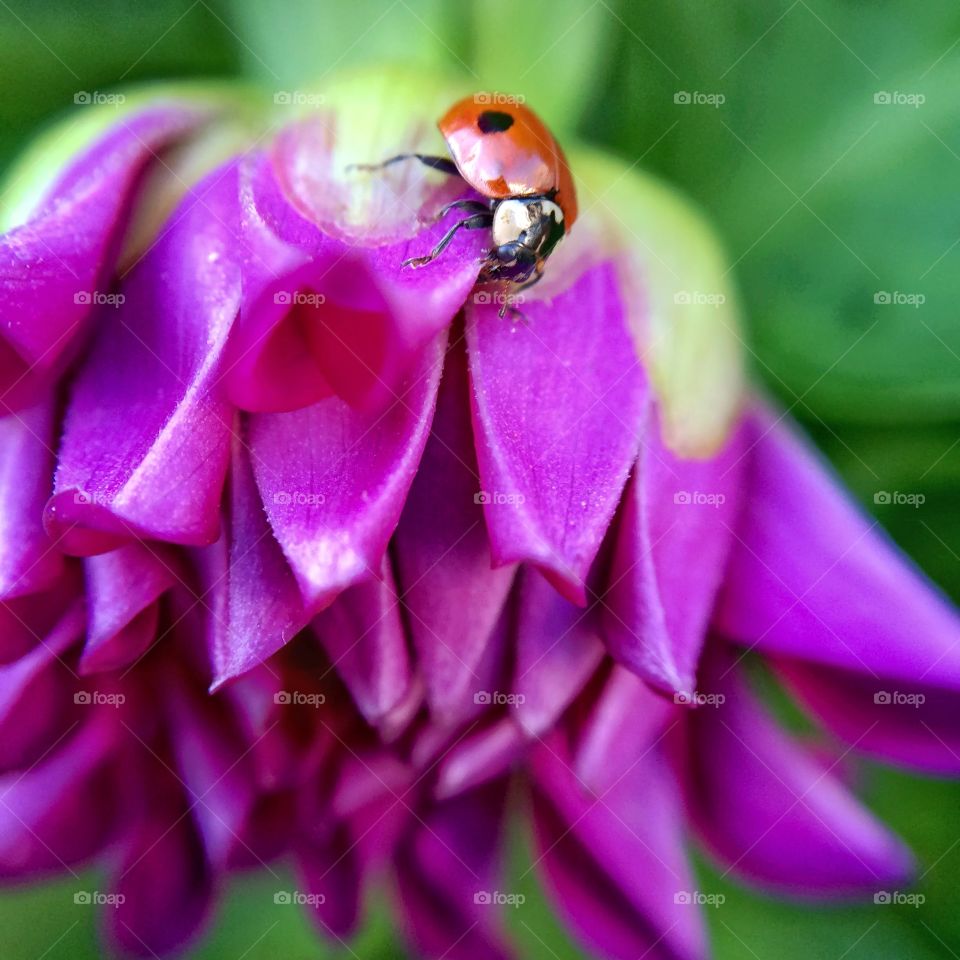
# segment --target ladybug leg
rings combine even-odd
[[[379,163],[371,164],[348,164],[347,170],[357,170],[372,171],[379,170],[398,162],[410,159],[416,159],[430,168],[451,176],[459,176],[459,172],[455,164],[450,158],[427,155],[415,153],[397,155]]]
[[[408,258],[403,262],[403,266],[421,267],[438,257],[449,244],[460,229],[474,229],[489,228],[492,224],[492,213],[479,213],[460,221],[451,227],[428,255]]]
[[[545,260],[538,260],[536,268],[536,273],[534,277],[526,282],[519,285],[511,296],[517,296],[521,295],[523,291],[528,290],[536,285],[543,277],[543,273],[545,264]],[[518,318],[525,323],[529,322],[527,316],[518,307],[511,303],[508,298],[502,305],[499,311],[499,316],[502,320],[508,310],[513,318]]]
[[[489,205],[480,201],[465,199],[453,201],[444,205],[437,213],[434,217],[432,222],[437,222],[441,220],[453,209],[461,209],[469,211],[476,214],[480,214],[489,212]]]

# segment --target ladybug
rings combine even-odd
[[[522,103],[492,104],[489,93],[468,96],[452,105],[437,123],[451,156],[444,157],[413,153],[397,155],[377,165],[358,165],[365,169],[379,169],[400,161],[416,159],[432,169],[460,178],[488,200],[457,200],[444,206],[437,215],[438,221],[454,208],[469,214],[452,226],[428,255],[409,258],[403,266],[421,267],[438,257],[461,229],[491,229],[491,248],[483,260],[478,282],[504,282],[524,290],[541,280],[547,258],[573,224],[578,213],[574,183],[563,150],[538,116]]]

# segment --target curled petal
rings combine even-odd
[[[525,302],[526,322],[511,323],[499,318],[496,304],[469,307],[467,331],[473,389],[473,416],[479,464],[487,501],[485,512],[495,563],[527,561],[538,564],[572,603],[585,604],[585,581],[637,453],[648,392],[646,379],[625,326],[625,317],[613,264],[605,263],[587,270],[575,284],[549,302]]]
[[[302,410],[279,414],[250,415],[251,462],[272,528],[295,574],[305,602],[312,611],[322,609],[343,589],[376,573],[398,519],[429,433],[442,363],[445,336],[441,336],[432,344],[423,366],[409,380],[386,413],[366,415],[351,409],[344,401],[333,397]]]
[[[42,508],[51,494],[54,453],[54,420],[52,400],[48,398],[35,406],[0,418],[0,595],[7,599],[48,588],[62,570],[63,560],[60,551],[42,529]]]
[[[771,655],[795,658],[903,683],[940,685],[955,690],[960,686],[960,620],[942,596],[847,498],[834,476],[804,441],[762,409],[749,417],[748,509],[744,512],[715,619],[716,627],[729,637]]]
[[[427,699],[434,715],[448,721],[463,717],[463,704],[479,688],[482,663],[513,582],[514,567],[492,569],[489,544],[477,495],[480,488],[469,418],[466,356],[457,335],[447,353],[431,435],[405,505],[393,544],[405,614],[425,682]]]
[[[564,599],[535,569],[525,568],[521,578],[516,633],[516,664],[513,688],[517,696],[515,715],[518,723],[532,736],[540,736],[549,731],[566,708],[580,692],[600,664],[604,653],[596,628],[595,616]]]
[[[703,925],[697,907],[684,899],[696,886],[685,853],[681,803],[673,776],[660,751],[650,751],[601,794],[592,795],[577,778],[561,737],[551,736],[536,753],[534,772],[534,825],[538,856],[536,861],[558,908],[589,947],[619,960],[647,957],[659,960],[691,960],[707,956]]]
[[[778,728],[739,677],[732,653],[714,651],[700,679],[701,691],[723,698],[719,706],[703,706],[690,712],[690,804],[695,824],[710,849],[735,872],[751,882],[797,895],[832,896],[864,894],[886,886],[907,883],[913,867],[909,851],[848,791],[833,770]]]
[[[504,775],[527,751],[529,740],[526,734],[509,715],[497,719],[485,728],[460,739],[446,752],[439,766],[435,791],[438,798],[443,799],[449,798]]]
[[[187,195],[162,238],[134,270],[117,307],[106,306],[101,333],[73,389],[65,424],[53,498],[48,505],[44,522],[50,535],[61,539],[65,550],[83,555],[102,552],[134,536],[195,545],[212,543],[218,535],[219,503],[229,455],[230,410],[216,390],[221,352],[239,305],[240,273],[234,238],[239,213],[236,163],[211,173]]]
[[[684,459],[674,455],[662,440],[660,426],[652,423],[646,434],[637,469],[624,500],[607,587],[601,605],[602,633],[612,655],[647,681],[669,692],[694,689],[697,661],[705,639],[707,625],[733,538],[738,506],[739,470],[743,447],[741,434],[736,434],[716,456],[701,460]]]
[[[173,556],[158,545],[150,545],[137,542],[85,560],[87,598],[89,606],[89,630],[80,663],[81,672],[88,673],[118,669],[131,663],[144,653],[155,638],[158,619],[156,602],[163,593],[178,580],[176,561]]]
[[[178,104],[156,105],[118,120],[114,127],[73,160],[28,220],[0,238],[0,407],[15,409],[30,401],[58,370],[62,359],[69,355],[95,307],[97,297],[109,291],[109,274],[124,227],[124,216],[143,172],[159,153],[194,128],[207,113]]]

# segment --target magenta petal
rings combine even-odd
[[[230,345],[227,382],[231,397],[241,408],[261,411],[298,409],[334,392],[354,407],[377,412],[390,403],[404,378],[415,368],[421,353],[452,320],[475,282],[483,239],[464,234],[428,269],[413,270],[400,265],[413,249],[430,249],[446,228],[440,224],[403,243],[369,248],[332,239],[301,218],[281,193],[267,161],[260,160],[250,178],[251,214],[245,218],[243,240],[248,253],[244,305],[236,336]]]
[[[736,523],[743,442],[739,432],[716,457],[702,461],[677,458],[663,443],[655,416],[651,418],[635,474],[628,488],[618,526],[613,564],[601,606],[602,632],[612,656],[649,682],[669,692],[694,690],[697,663],[717,591],[720,586]]]
[[[382,579],[371,579],[347,589],[313,623],[314,630],[353,697],[357,707],[370,724],[376,726],[387,723],[392,712],[402,707],[412,681],[410,659],[389,559],[383,558]]]
[[[16,771],[0,776],[0,876],[23,879],[25,875],[48,870],[59,871],[92,855],[99,850],[115,825],[116,811],[104,772],[105,762],[115,744],[116,723],[105,713],[96,714],[40,761],[25,771]]]
[[[744,513],[714,622],[724,634],[764,653],[801,659],[897,681],[960,688],[960,620],[944,598],[847,498],[829,468],[793,430],[775,422],[771,413],[762,410],[749,417],[748,509]]]
[[[341,941],[355,933],[360,911],[360,878],[356,853],[346,830],[341,828],[325,841],[320,842],[304,838],[299,839],[296,845],[300,894],[311,898],[304,907],[322,935]]]
[[[478,957],[505,960],[511,955],[501,938],[499,914],[502,908],[493,901],[493,893],[501,892],[497,882],[497,855],[503,819],[504,783],[498,782],[441,803],[417,818],[413,831],[398,855],[398,886],[409,938],[421,955],[428,957],[443,957],[447,960],[474,960]]]
[[[265,516],[246,451],[237,440],[234,444],[228,530],[222,540],[205,551],[202,559],[205,605],[208,613],[208,640],[214,672],[213,689],[261,664],[293,638],[308,622],[295,580],[275,539]]]
[[[34,407],[0,419],[0,597],[9,598],[32,593],[50,586],[62,569],[64,559],[44,531],[41,520],[43,508],[52,491],[54,427],[53,402],[48,399]]]
[[[955,691],[917,683],[907,685],[866,677],[860,673],[816,666],[797,660],[778,660],[773,666],[794,695],[833,733],[862,752],[921,771],[953,776],[960,775],[960,724]]]
[[[107,907],[103,915],[110,943],[129,955],[151,959],[182,949],[198,931],[208,912],[212,890],[212,878],[202,845],[190,818],[182,806],[167,803],[151,815],[126,838],[126,847],[113,892],[118,895],[118,905]]]
[[[86,586],[90,621],[85,647],[79,664],[82,673],[112,670],[129,665],[144,653],[155,638],[158,615],[156,600],[178,580],[175,557],[158,545],[132,543],[113,551],[85,560]]]
[[[122,289],[125,301],[115,308],[105,307],[101,333],[73,389],[66,418],[53,499],[48,504],[45,523],[52,536],[62,538],[65,550],[83,554],[102,552],[133,536],[197,545],[211,543],[218,535],[220,497],[229,455],[230,409],[215,391],[221,352],[239,306],[240,272],[235,249],[239,202],[236,165],[215,171],[188,194],[163,236],[140,263]]]
[[[179,777],[183,785],[209,861],[215,866],[226,867],[236,851],[241,856],[249,852],[245,837],[254,802],[254,785],[246,759],[248,754],[247,747],[230,726],[227,713],[222,704],[202,694],[185,689],[186,678],[172,674],[169,678],[172,696],[169,710],[172,742]]]
[[[541,736],[549,730],[595,672],[604,655],[603,645],[598,637],[594,615],[567,601],[533,568],[524,568],[518,602],[518,617],[516,631],[516,663],[513,689],[517,697],[515,709],[516,720],[531,736]]]
[[[320,610],[345,588],[377,572],[398,519],[429,433],[443,357],[445,336],[440,337],[432,344],[421,369],[408,381],[389,410],[376,416],[358,413],[337,397],[294,412],[250,415],[251,460],[269,522],[296,576],[303,598],[311,610]]]
[[[470,423],[465,351],[458,338],[448,349],[431,435],[401,517],[393,546],[407,621],[426,686],[426,695],[433,714],[450,722],[463,716],[463,705],[478,687],[480,667],[509,592],[515,568],[493,570],[482,509],[475,499],[479,484]]]
[[[75,603],[67,611],[51,632],[21,659],[0,667],[0,770],[26,766],[34,762],[69,728],[76,690],[75,673],[64,655],[81,638],[85,625],[84,609],[80,603]]]
[[[678,708],[652,690],[635,673],[615,665],[578,731],[574,766],[578,777],[588,788],[600,794],[611,788],[641,760],[659,738],[665,736],[677,719]]]
[[[449,798],[509,773],[510,768],[527,752],[529,741],[524,732],[512,718],[505,716],[499,718],[484,729],[457,738],[452,747],[445,752],[437,772],[436,796],[441,799]]]
[[[588,270],[574,285],[550,302],[524,303],[525,323],[500,319],[496,305],[469,306],[467,331],[473,389],[473,416],[487,522],[495,562],[529,561],[539,564],[572,602],[585,604],[585,578],[612,517],[639,446],[649,388],[626,324],[613,264],[607,263]]]
[[[78,336],[95,307],[96,296],[110,292],[109,270],[125,225],[125,213],[145,168],[166,148],[201,122],[204,113],[179,104],[150,107],[122,118],[91,147],[76,157],[29,220],[0,238],[0,407],[16,409],[47,381]]]
[[[694,822],[710,850],[740,876],[762,886],[797,895],[836,896],[860,894],[908,883],[913,865],[910,853],[847,789],[832,770],[779,729],[739,677],[733,656],[715,651],[701,677],[701,691],[725,698],[720,706],[702,706],[689,712],[691,765],[689,801]]]
[[[588,792],[574,774],[561,737],[553,736],[538,750],[535,762],[534,817],[538,867],[543,873],[557,909],[590,948],[616,960],[693,960],[707,956],[703,925],[698,908],[683,899],[698,888],[685,855],[682,806],[671,771],[659,751],[651,751],[599,796]]]

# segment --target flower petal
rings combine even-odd
[[[261,161],[245,187],[251,196],[242,226],[241,242],[245,250],[244,304],[236,332],[228,348],[226,383],[232,400],[242,408],[255,411],[297,410],[332,394],[367,412],[380,412],[394,400],[403,380],[411,374],[438,333],[449,325],[475,282],[486,238],[466,235],[457,238],[438,260],[419,271],[401,266],[404,259],[434,246],[450,224],[449,220],[420,232],[415,238],[373,247],[335,240],[301,217],[284,197],[269,165]]]
[[[741,877],[768,888],[805,896],[837,896],[861,894],[908,882],[913,863],[909,851],[864,808],[829,768],[778,728],[739,678],[733,653],[714,649],[701,676],[701,691],[726,698],[717,707],[705,706],[689,711],[691,783],[688,800],[696,826],[711,851]]]
[[[750,446],[748,510],[744,513],[714,623],[723,634],[771,655],[791,657],[905,683],[931,684],[960,689],[960,620],[945,599],[875,527],[851,503],[823,461],[796,434],[763,410],[752,413],[747,426]]]
[[[150,107],[118,120],[113,128],[73,160],[26,223],[0,238],[0,407],[15,409],[35,396],[68,353],[95,308],[96,296],[110,290],[109,274],[124,224],[124,216],[143,171],[161,151],[193,129],[207,113],[178,103]]]
[[[381,573],[382,579],[372,579],[347,589],[313,621],[313,629],[351,693],[359,710],[371,725],[389,724],[391,713],[402,707],[412,681],[412,672],[396,589],[389,560],[385,556]]]
[[[605,263],[587,270],[576,283],[549,303],[525,302],[526,323],[512,323],[499,318],[496,304],[469,307],[467,331],[473,387],[473,416],[479,464],[487,501],[484,509],[496,564],[525,560],[539,565],[571,602],[585,604],[585,579],[616,506],[639,446],[648,392],[645,376],[625,327],[625,318],[613,264]]]
[[[185,544],[207,544],[218,536],[219,504],[229,453],[229,407],[215,392],[221,351],[239,305],[240,271],[235,248],[238,217],[237,166],[232,164],[211,174],[186,196],[163,237],[134,270],[122,293],[125,298],[116,308],[104,307],[103,328],[73,389],[66,417],[53,500],[47,506],[45,521],[48,530],[70,553],[100,553],[135,535]]]
[[[490,549],[480,505],[476,501],[479,484],[470,423],[465,351],[456,333],[447,353],[431,434],[392,543],[407,621],[425,683],[427,700],[434,715],[449,723],[463,716],[462,705],[479,688],[480,668],[513,582],[514,567],[491,570]]]
[[[585,611],[566,600],[533,568],[524,568],[519,592],[516,634],[516,662],[513,690],[517,697],[514,713],[516,720],[530,736],[539,737],[548,732],[595,672],[605,653],[598,635],[594,613]]]
[[[132,543],[113,551],[87,559],[84,563],[86,574],[86,592],[89,609],[89,628],[80,664],[80,673],[115,670],[130,664],[143,654],[155,638],[158,616],[156,602],[162,594],[178,580],[175,557],[157,545]]]
[[[445,336],[436,339],[422,367],[407,383],[389,410],[377,416],[360,414],[338,398],[331,398],[304,409],[288,413],[250,415],[251,462],[270,523],[296,577],[303,597],[311,611],[322,609],[347,587],[376,573],[398,519],[429,433],[442,362]]]
[[[682,902],[682,895],[697,888],[684,849],[682,807],[672,772],[658,750],[649,753],[603,794],[591,795],[577,779],[560,736],[551,736],[537,752],[534,770],[534,827],[539,856],[537,862],[557,908],[590,948],[610,957],[632,960],[643,956],[660,960],[693,960],[707,955],[702,921],[696,906]]]
[[[62,554],[42,529],[42,510],[51,492],[54,459],[54,420],[52,399],[48,398],[37,405],[0,419],[0,595],[6,599],[36,592],[50,586],[63,568]]]
[[[705,639],[707,625],[728,556],[737,514],[742,437],[737,433],[716,456],[703,460],[683,459],[673,454],[663,441],[659,424],[654,422],[646,432],[637,470],[628,488],[618,525],[610,579],[600,605],[603,636],[613,657],[653,684],[669,692],[694,690],[697,661]]]

